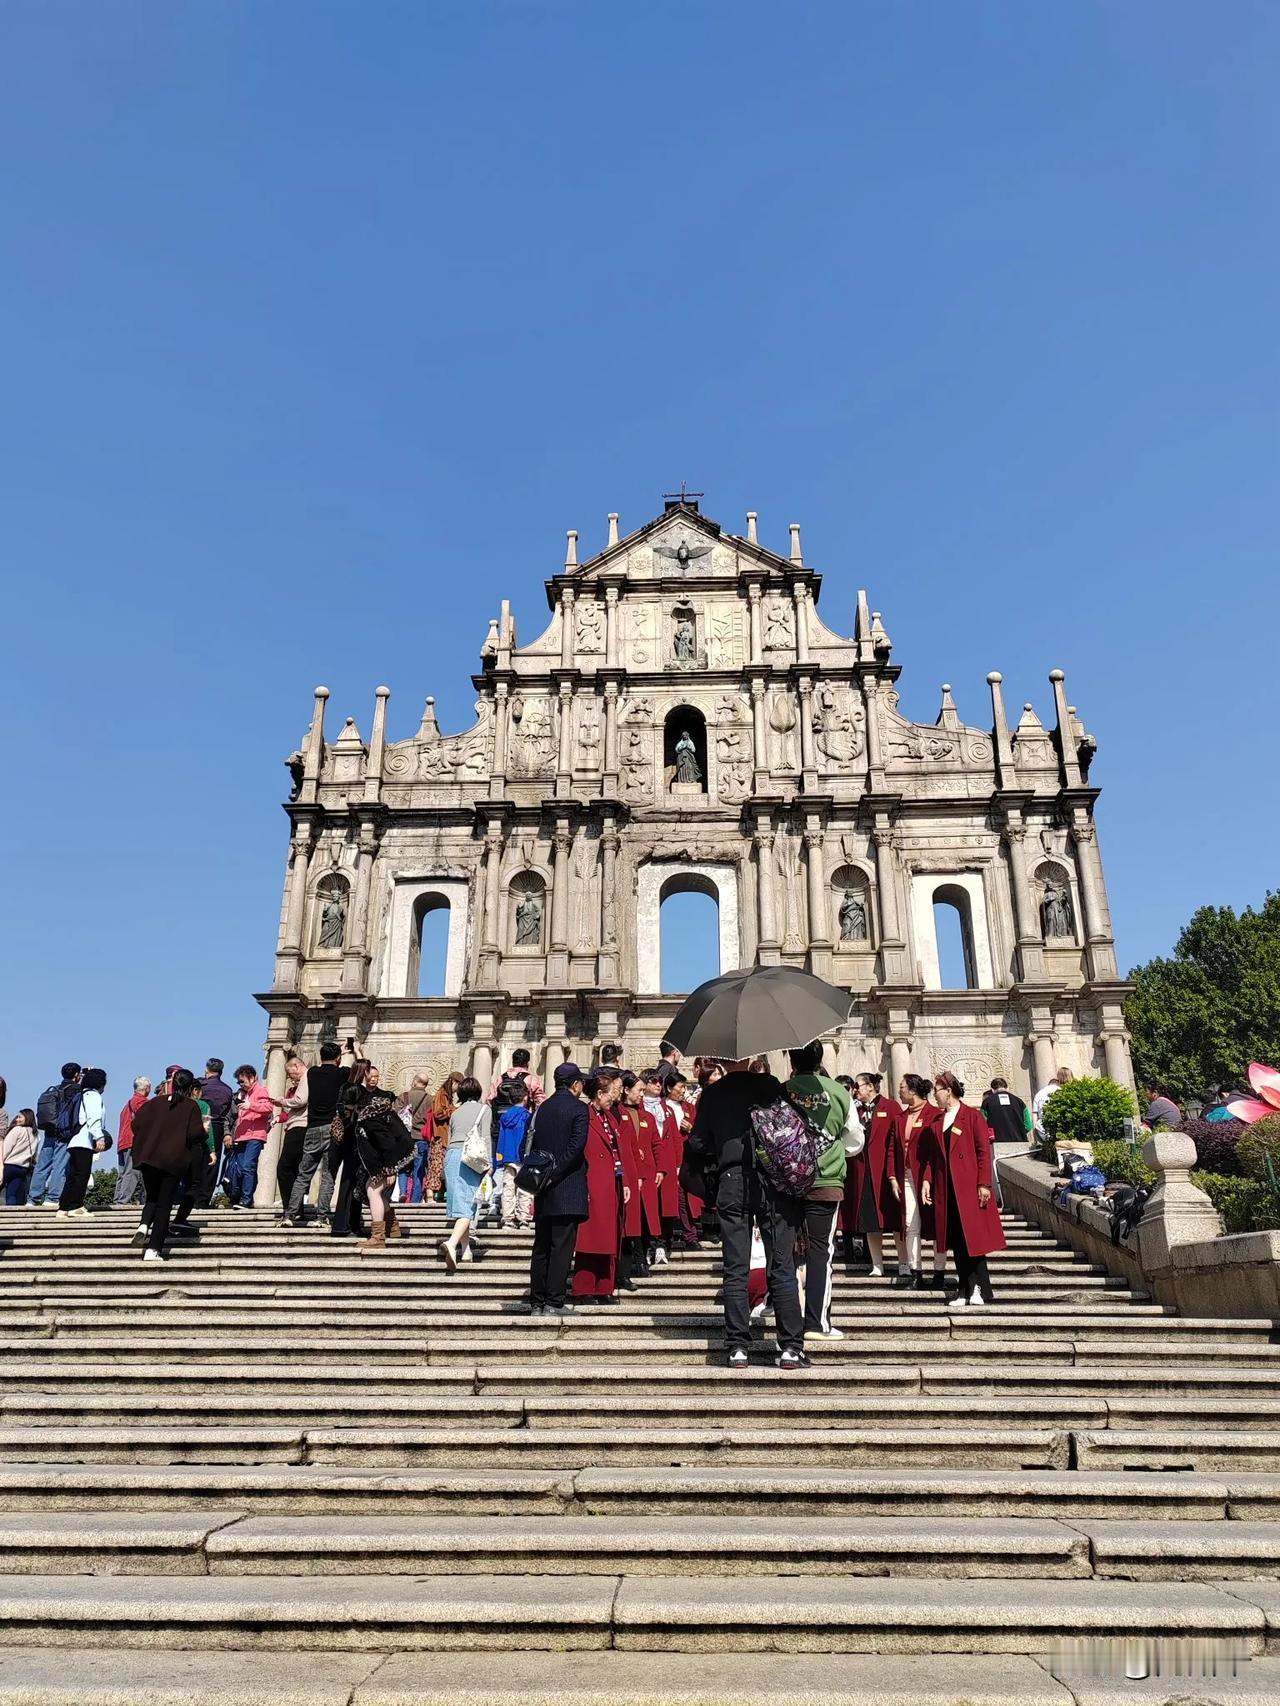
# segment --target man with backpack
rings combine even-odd
[[[546,1097],[543,1082],[530,1068],[530,1051],[525,1047],[514,1049],[510,1068],[495,1075],[490,1086],[486,1101],[494,1106],[495,1116],[506,1106],[512,1105],[518,1099],[511,1093],[520,1087],[527,1091],[529,1109],[534,1112]]]
[[[65,1185],[68,1168],[70,1140],[81,1126],[79,1086],[82,1070],[78,1063],[68,1062],[62,1068],[61,1081],[42,1092],[37,1101],[37,1125],[43,1136],[43,1143],[34,1168],[28,1202],[30,1206],[56,1207]]]
[[[767,1245],[772,1214],[764,1205],[761,1182],[755,1170],[753,1110],[782,1101],[782,1084],[771,1073],[751,1073],[749,1058],[726,1063],[724,1077],[706,1086],[698,1102],[686,1152],[705,1177],[709,1195],[715,1202],[721,1228],[725,1330],[729,1368],[742,1371],[748,1367],[751,1332],[748,1291],[753,1217],[759,1212]],[[804,1367],[803,1329],[793,1268],[788,1299],[774,1292],[774,1307],[779,1329],[778,1367],[792,1369]],[[770,1290],[774,1290],[771,1259]]]

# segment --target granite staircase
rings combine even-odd
[[[413,1237],[375,1254],[255,1212],[212,1212],[163,1267],[140,1261],[126,1211],[68,1223],[45,1211],[6,1210],[0,1232],[0,1706],[481,1706],[1049,1706],[1280,1701],[1280,1353],[1270,1321],[1179,1319],[1019,1221],[1006,1220],[1009,1249],[992,1261],[996,1306],[948,1312],[940,1292],[900,1292],[862,1271],[837,1272],[833,1315],[846,1337],[813,1346],[814,1369],[786,1376],[773,1369],[770,1340],[745,1376],[722,1366],[715,1246],[677,1256],[616,1307],[585,1308],[562,1320],[518,1315],[530,1237],[494,1231],[480,1260],[448,1278],[434,1256],[442,1210],[406,1210]]]

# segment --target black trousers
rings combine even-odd
[[[282,1213],[288,1213],[291,1197],[301,1164],[307,1128],[305,1123],[294,1127],[287,1127],[282,1136],[277,1168],[277,1183]]]
[[[149,1229],[148,1247],[162,1252],[168,1235],[173,1207],[182,1183],[181,1177],[145,1163],[139,1169],[143,1177],[146,1191],[146,1199],[140,1222]]]
[[[971,1256],[968,1250],[961,1218],[949,1173],[948,1178],[948,1202],[947,1235],[955,1260],[961,1296],[967,1298],[978,1292],[988,1304],[993,1301],[993,1292],[986,1256]]]
[[[789,1198],[770,1193],[765,1186],[774,1218],[772,1228],[773,1246],[781,1259],[778,1284],[785,1290],[789,1272],[791,1287],[798,1289],[795,1270],[795,1242],[802,1233],[807,1246],[803,1327],[803,1336],[825,1333],[831,1326],[830,1316],[835,1228],[839,1202]],[[771,1267],[770,1287],[776,1318],[778,1306]],[[766,1250],[770,1250],[770,1231],[761,1224]],[[785,1348],[791,1348],[783,1338],[780,1325],[778,1338]]]
[[[65,1211],[82,1207],[86,1196],[95,1153],[92,1149],[71,1148],[68,1153],[68,1164],[66,1178],[58,1205],[59,1209]]]
[[[762,1184],[762,1198],[759,1214],[762,1237],[765,1246],[769,1297],[773,1310],[777,1341],[781,1350],[803,1351],[805,1324],[799,1301],[795,1262],[796,1235],[805,1227],[808,1205],[805,1200],[781,1196],[766,1182]],[[835,1205],[813,1204],[814,1209],[834,1209]]]
[[[530,1299],[532,1308],[561,1308],[565,1304],[579,1223],[578,1218],[535,1213],[535,1231],[530,1276]]]
[[[718,1175],[716,1190],[716,1209],[720,1227],[722,1253],[725,1338],[728,1350],[749,1349],[751,1344],[750,1308],[748,1294],[751,1243],[753,1174],[750,1181],[744,1167],[727,1168]]]

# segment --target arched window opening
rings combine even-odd
[[[937,888],[933,896],[933,916],[941,989],[966,989],[978,987],[969,894],[962,888],[948,885]]]
[[[704,714],[691,706],[679,706],[667,714],[664,727],[664,774],[667,790],[707,793],[707,730]]]
[[[719,903],[715,885],[704,879],[691,874],[672,878],[664,885],[660,895],[659,918],[660,944],[660,991],[665,994],[685,994],[721,972]]]
[[[445,995],[451,910],[449,900],[435,893],[418,896],[414,904],[414,925],[411,945],[407,994],[419,998],[431,998]]]

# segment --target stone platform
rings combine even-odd
[[[407,1210],[412,1238],[373,1254],[314,1230],[285,1231],[262,1211],[208,1213],[200,1237],[158,1268],[129,1245],[133,1217],[108,1211],[71,1225],[44,1211],[7,1211],[0,1223],[0,1298],[8,1328],[0,1355],[0,1706],[506,1706],[1052,1706],[1280,1701],[1280,1352],[1268,1319],[1180,1319],[1024,1223],[1006,1220],[1010,1248],[992,1261],[997,1306],[950,1313],[939,1292],[901,1293],[863,1271],[837,1272],[832,1315],[847,1336],[816,1344],[813,1371],[782,1376],[764,1339],[747,1375],[722,1367],[715,1247],[677,1256],[619,1304],[548,1321],[515,1312],[528,1267],[528,1234],[492,1232],[483,1259],[448,1278],[433,1255],[442,1212]],[[1127,1684],[1086,1675],[1070,1645],[1084,1632],[1104,1643],[1102,1669],[1159,1660],[1161,1679]]]

